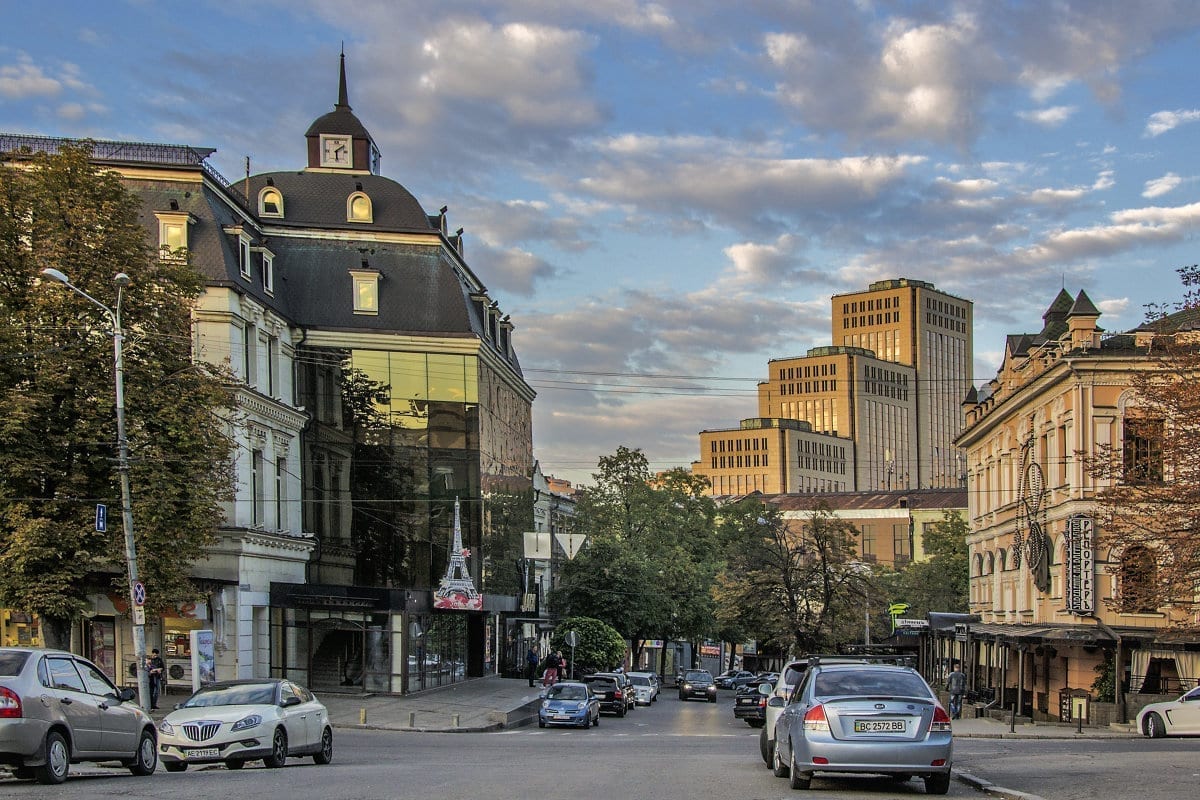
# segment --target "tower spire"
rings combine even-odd
[[[345,108],[349,111],[351,108],[348,102],[348,96],[345,65],[344,43],[340,57],[339,82],[339,91],[338,100],[335,108]]]

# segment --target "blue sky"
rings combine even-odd
[[[515,337],[528,380],[536,387],[534,449],[546,472],[587,483],[599,457],[623,445],[643,448],[655,469],[687,464],[698,456],[698,430],[733,426],[757,413],[755,382],[766,377],[766,361],[830,343],[829,297],[891,276],[921,279],[975,303],[975,378],[982,383],[995,374],[1006,333],[1039,330],[1041,314],[1060,288],[1085,289],[1104,312],[1100,325],[1115,331],[1141,322],[1144,305],[1180,296],[1174,268],[1198,261],[1194,243],[1200,224],[1200,91],[1195,75],[1200,2],[1138,1],[984,2],[523,0],[207,2],[0,0],[0,132],[179,143],[218,148],[211,161],[228,179],[240,178],[248,155],[254,172],[303,167],[305,128],[335,103],[338,50],[345,43],[351,104],[383,151],[382,173],[406,185],[430,212],[448,204],[451,229],[464,226],[468,261],[517,325]]]

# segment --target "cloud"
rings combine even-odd
[[[16,64],[0,66],[0,97],[17,100],[35,97],[53,97],[61,93],[64,88],[63,81],[46,74],[41,67],[33,63],[28,56],[21,54]]]
[[[1200,110],[1180,110],[1171,111],[1162,111],[1152,114],[1149,118],[1143,135],[1151,138],[1156,137],[1181,125],[1194,122],[1200,119]]]
[[[1047,128],[1055,128],[1064,124],[1077,110],[1077,106],[1056,106],[1048,108],[1017,112],[1017,116],[1025,120]]]
[[[1071,263],[1084,258],[1108,256],[1127,251],[1144,244],[1161,244],[1179,241],[1187,234],[1200,230],[1200,202],[1191,205],[1169,208],[1153,207],[1118,211],[1110,215],[1111,224],[1049,232],[1039,243],[1015,251],[1014,255],[1021,261],[1031,264]]]
[[[476,271],[486,270],[490,288],[503,290],[522,296],[534,295],[537,281],[553,279],[558,273],[554,266],[531,252],[513,247],[499,248],[485,244],[468,252]]]
[[[1121,317],[1130,306],[1130,299],[1127,297],[1119,298],[1102,300],[1096,303],[1098,309],[1105,315],[1113,317]]]
[[[1183,180],[1174,173],[1169,172],[1158,178],[1146,181],[1142,196],[1146,198],[1155,198],[1169,193],[1179,186]]]

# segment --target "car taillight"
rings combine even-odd
[[[760,696],[758,703],[758,707],[765,707],[767,703],[767,698],[764,696]]]
[[[933,720],[930,727],[930,732],[951,732],[952,728],[951,720],[948,714],[940,705],[936,705],[934,711]]]
[[[23,717],[23,711],[20,697],[14,692],[4,687],[0,687],[0,718],[6,718],[10,719]]]
[[[811,731],[829,731],[829,725],[823,705],[818,704],[806,712],[803,720],[804,728]]]
[[[623,699],[623,694],[621,690],[617,690],[612,693],[614,694],[613,695],[614,699]]]

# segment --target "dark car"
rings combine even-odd
[[[613,713],[620,717],[624,717],[628,709],[623,690],[613,675],[595,674],[584,678],[583,682],[589,686],[599,702],[599,708],[601,712]]]
[[[679,700],[686,700],[696,696],[714,703],[717,698],[717,689],[711,674],[705,670],[686,670],[682,673],[679,685]]]
[[[601,672],[595,674],[599,676],[609,677],[615,680],[621,691],[622,696],[626,703],[626,711],[633,710],[637,707],[637,693],[631,678],[625,672]]]
[[[765,725],[767,700],[772,690],[772,684],[765,681],[757,680],[737,690],[734,700],[734,717],[745,720],[750,727],[761,728]]]

